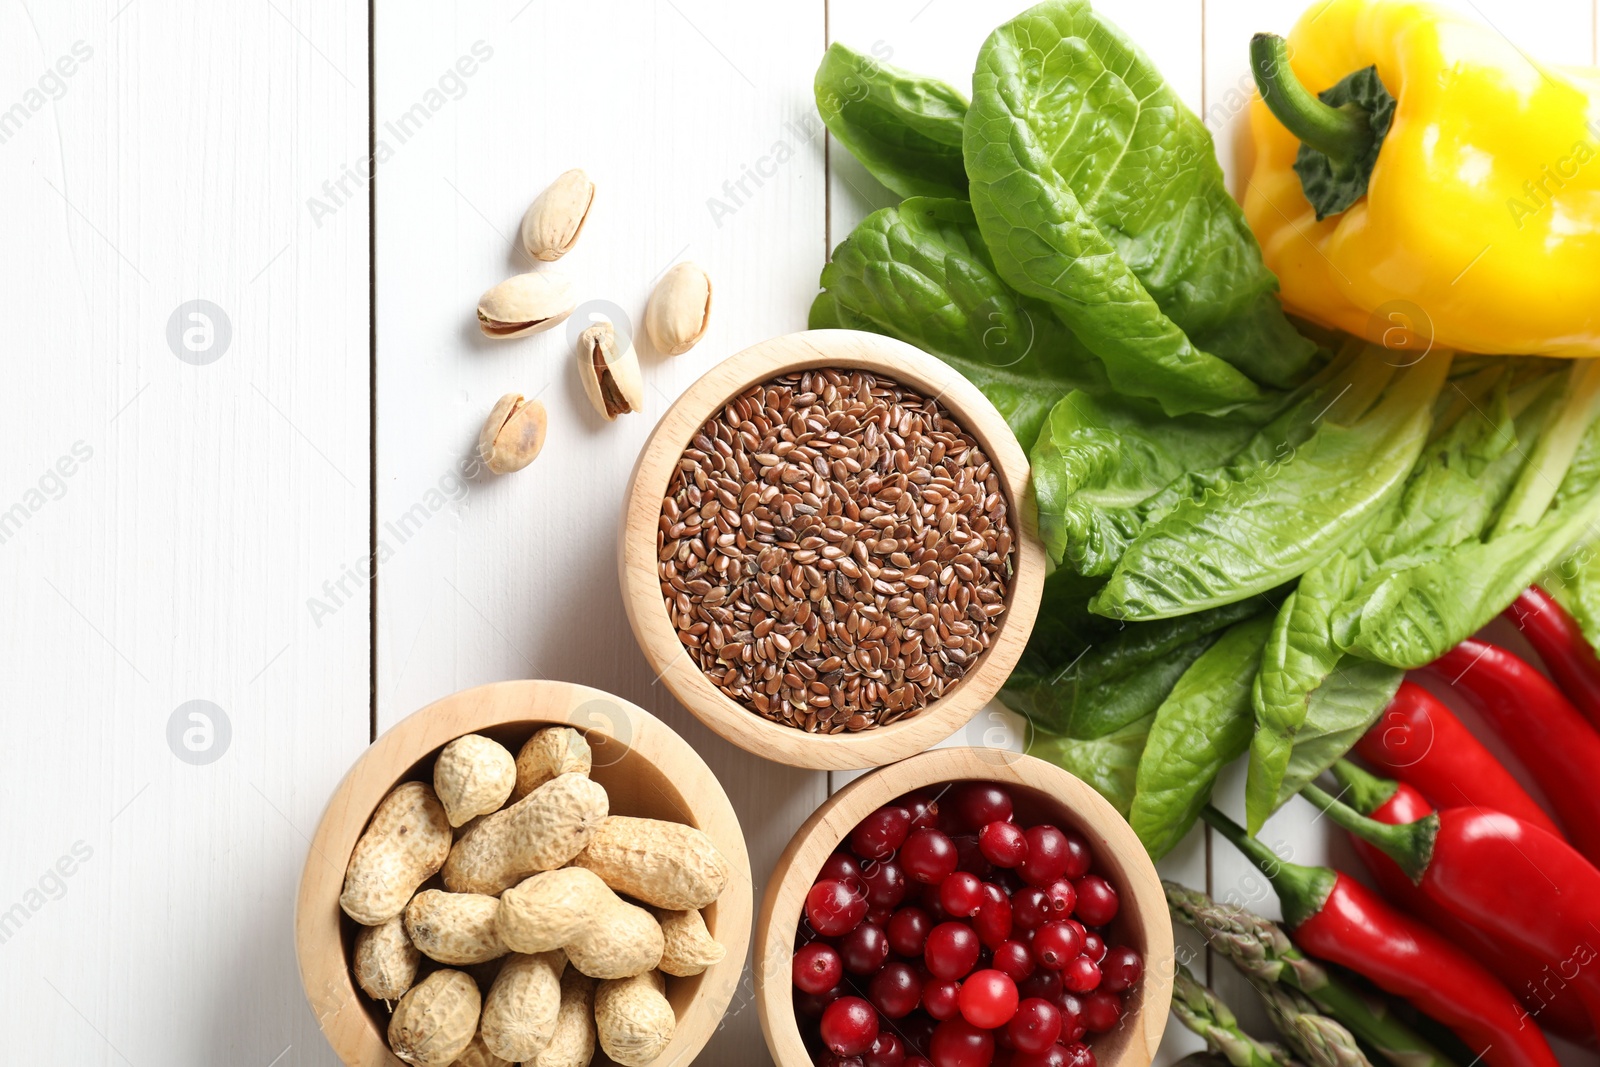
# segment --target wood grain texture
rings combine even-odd
[[[1154,866],[1132,829],[1101,796],[1074,776],[1030,756],[982,749],[960,748],[926,752],[864,775],[831,796],[804,824],[779,859],[761,904],[756,931],[756,991],[763,1029],[780,1067],[805,1067],[810,1062],[796,1024],[791,973],[793,943],[807,893],[823,863],[865,815],[912,790],[927,788],[938,794],[949,783],[969,780],[998,782],[1012,794],[1020,824],[1047,822],[1076,830],[1088,841],[1098,869],[1117,887],[1122,905],[1111,927],[1113,941],[1133,945],[1149,963],[1118,1028],[1093,1041],[1097,1061],[1107,1067],[1147,1067],[1167,1025],[1172,979],[1172,931],[1163,893]]]
[[[730,354],[767,337],[802,329],[824,253],[823,143],[809,85],[823,46],[823,3],[748,6],[725,0],[610,0],[581,4],[462,0],[449,4],[380,6],[376,25],[377,129],[383,137],[478,40],[494,51],[404,144],[396,136],[377,185],[378,529],[377,691],[380,726],[453,691],[502,678],[553,678],[602,687],[653,712],[684,736],[722,781],[749,836],[758,885],[793,830],[827,794],[825,774],[782,767],[750,756],[703,726],[658,681],[628,628],[617,579],[616,544],[628,474],[655,421],[690,382]],[[580,313],[552,331],[508,342],[483,340],[473,317],[478,294],[507,276],[534,268],[516,248],[517,228],[528,204],[559,172],[582,166],[598,186],[593,208],[574,250],[549,266],[575,279]],[[589,407],[574,366],[574,338],[595,310],[632,329],[645,382],[645,409],[608,424]],[[693,350],[674,358],[656,352],[641,328],[647,296],[660,273],[685,258],[704,266],[716,289],[709,333]],[[549,433],[542,455],[527,469],[505,477],[462,475],[482,421],[497,398],[512,389],[540,399],[549,411]],[[701,1063],[741,1062],[762,1048],[747,978]]]
[[[907,344],[880,335],[844,330],[817,330],[775,337],[731,356],[689,387],[664,415],[641,452],[633,472],[618,541],[620,579],[630,623],[650,664],[676,697],[719,735],[753,754],[793,766],[826,769],[872,768],[910,756],[950,737],[992,699],[1018,662],[1038,611],[1047,564],[1043,545],[1039,540],[1027,460],[1002,416],[979,390],[948,365]],[[987,455],[999,479],[1015,531],[1013,575],[991,645],[959,682],[923,710],[889,725],[851,734],[812,734],[768,720],[723,694],[685,652],[663,602],[658,559],[658,534],[663,498],[685,448],[709,418],[744,389],[782,375],[820,368],[859,369],[873,372],[938,400]]]
[[[629,702],[590,687],[547,681],[495,683],[455,694],[406,717],[373,744],[339,784],[312,839],[296,902],[296,945],[303,983],[330,1044],[349,1067],[402,1067],[383,1039],[388,1014],[356,989],[350,969],[356,926],[340,912],[338,901],[350,855],[378,802],[403,781],[431,781],[433,758],[445,743],[469,733],[483,733],[516,752],[540,725],[567,724],[584,732],[593,750],[592,779],[607,789],[611,814],[684,822],[705,832],[728,861],[732,874],[724,894],[702,911],[710,933],[729,951],[726,959],[698,976],[668,979],[667,993],[679,1020],[671,1042],[661,1055],[663,1065],[691,1062],[719,1026],[738,985],[750,937],[752,898],[749,858],[737,816],[711,770],[686,743],[659,720]]]
[[[364,199],[317,227],[304,200],[366,151],[367,4],[348,0],[196,5],[105,0],[63,3],[0,4],[0,175],[8,253],[0,262],[0,302],[7,328],[0,462],[1,714],[9,760],[0,784],[6,854],[0,885],[0,1013],[9,1059],[30,1056],[83,1065],[333,1063],[298,987],[290,943],[294,874],[327,793],[368,741],[368,627],[364,607],[318,624],[304,601],[365,549],[368,510],[368,216]],[[200,297],[217,306],[207,322],[180,317],[188,363],[169,346],[168,326],[181,305]],[[210,727],[181,713],[171,746],[168,722],[189,700],[211,701]]]

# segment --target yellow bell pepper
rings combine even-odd
[[[1423,4],[1398,0],[1333,0],[1304,14],[1288,40],[1261,34],[1252,43],[1253,72],[1263,95],[1253,101],[1250,122],[1254,150],[1243,207],[1291,311],[1393,348],[1437,347],[1491,354],[1600,355],[1600,71],[1537,65],[1491,29]],[[1381,99],[1384,90],[1393,98],[1392,117]]]

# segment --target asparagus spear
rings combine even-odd
[[[1307,995],[1291,987],[1252,979],[1252,983],[1263,996],[1275,1026],[1284,1037],[1306,1060],[1313,1067],[1373,1067],[1348,1029],[1317,1011],[1317,1007]]]
[[[1170,881],[1163,882],[1172,914],[1201,933],[1212,947],[1261,988],[1276,985],[1296,989],[1397,1067],[1456,1067],[1453,1061],[1415,1031],[1389,1013],[1384,1005],[1370,1001],[1300,952],[1277,925],[1242,908],[1218,903],[1204,894]]]
[[[1256,1040],[1241,1030],[1233,1013],[1210,988],[1196,980],[1186,966],[1179,964],[1174,980],[1172,1013],[1189,1029],[1204,1039],[1209,1050],[1222,1056],[1233,1067],[1299,1067],[1281,1047]]]

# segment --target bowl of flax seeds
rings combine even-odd
[[[851,331],[815,331],[766,341],[723,362],[685,392],[658,424],[635,470],[624,521],[621,567],[630,620],[653,667],[681,702],[722,736],[758,754],[801,766],[867,767],[903,757],[948,737],[994,696],[1017,660],[1037,610],[1045,565],[1033,526],[1026,460],[1002,417],[979,391],[947,365],[900,341]]]

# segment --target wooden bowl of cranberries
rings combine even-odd
[[[1105,800],[1075,776],[1035,758],[990,749],[950,748],[926,752],[863,776],[829,798],[798,831],[774,869],[757,922],[757,1007],[769,1047],[779,1067],[1149,1067],[1168,1019],[1173,957],[1172,930],[1157,872],[1130,827]]]

